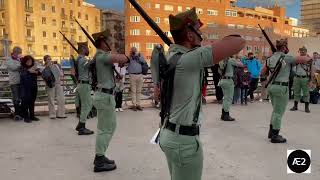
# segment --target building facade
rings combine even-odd
[[[101,12],[94,5],[87,3],[82,0],[0,0],[0,40],[6,33],[11,43],[11,50],[13,46],[20,46],[23,50],[23,54],[28,54],[33,56],[37,59],[41,59],[44,55],[48,54],[52,56],[54,60],[68,59],[71,54],[76,55],[76,52],[71,47],[63,38],[59,31],[61,31],[77,48],[77,42],[82,41],[87,41],[86,37],[74,20],[74,16],[90,34],[101,30],[100,20],[101,16]],[[95,50],[93,45],[89,42],[90,46],[90,54],[92,57]]]
[[[320,1],[318,0],[301,0],[301,18],[302,26],[303,26],[311,30],[313,36],[314,35],[320,35]]]
[[[252,8],[254,9],[238,7],[236,5],[236,0],[166,0],[161,1],[151,0],[139,0],[138,2],[160,27],[170,38],[172,37],[169,31],[169,21],[168,16],[171,14],[176,14],[187,10],[196,6],[199,17],[204,24],[202,31],[204,32],[205,39],[204,44],[223,38],[225,35],[237,33],[247,39],[248,47],[241,53],[245,54],[249,52],[256,52],[261,55],[269,55],[270,51],[269,45],[266,42],[257,24],[259,24],[268,31],[274,42],[275,38],[286,37],[292,37],[292,21],[284,15],[286,14],[286,8],[276,6],[268,9],[260,7]],[[159,37],[155,33],[147,24],[143,19],[127,0],[125,0],[125,23],[126,53],[129,52],[130,47],[136,46],[147,59],[150,59],[151,54],[154,44],[163,43]]]
[[[110,31],[111,35],[109,42],[111,42],[109,44],[114,52],[123,53],[125,52],[125,43],[124,32],[125,34],[124,22],[125,18],[123,13],[117,11],[111,10],[103,10],[102,13],[102,29],[104,30],[108,29]]]

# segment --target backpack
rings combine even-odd
[[[50,68],[51,67],[45,67],[44,70],[43,70],[41,75],[44,80],[46,84],[49,88],[53,88],[55,85],[55,78]]]

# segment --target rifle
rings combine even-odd
[[[78,83],[77,78],[78,71],[76,65],[77,67],[75,59],[71,59],[72,62],[74,66],[74,68],[76,75],[72,75],[71,77],[75,84],[76,84]],[[78,51],[68,38],[60,31],[59,32],[63,37],[75,51],[79,54],[79,53]]]
[[[91,42],[96,48],[97,48],[94,40],[82,26],[77,20],[74,16],[74,19],[78,25],[79,25],[81,29]],[[106,42],[105,42],[107,46],[109,49],[110,51],[111,49],[108,43]]]
[[[273,72],[270,77],[267,83],[266,82],[265,88],[267,88],[271,82],[273,82],[279,73],[281,69],[282,66],[282,62],[284,57],[282,55],[277,62]],[[266,33],[264,29],[263,30],[261,26],[260,25],[259,23],[258,25],[267,41],[268,41],[269,44],[273,53],[275,53],[277,50]]]
[[[165,34],[160,28],[150,17],[143,9],[135,0],[128,0],[132,5],[144,19],[148,24],[159,36],[164,42],[165,43],[169,46],[174,43],[172,43],[172,42]]]
[[[262,29],[262,28],[259,23],[258,25],[262,32],[264,36],[268,42],[270,46],[273,53],[275,53],[277,51],[276,47],[275,47],[266,33],[264,29]]]
[[[60,31],[59,32],[63,37],[75,51],[79,54],[78,50],[75,48],[75,47],[65,35]]]

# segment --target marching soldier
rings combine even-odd
[[[281,39],[276,42],[276,47],[277,51],[268,59],[263,69],[262,74],[266,76],[269,72],[275,73],[273,71],[278,61],[282,64],[281,68],[278,73],[278,74],[271,83],[268,88],[268,92],[272,103],[273,109],[268,137],[271,139],[271,143],[285,143],[286,139],[282,137],[279,133],[281,128],[281,122],[287,106],[289,98],[288,93],[288,84],[290,72],[290,66],[297,64],[306,64],[312,59],[306,56],[301,56],[295,57],[287,55],[289,51],[288,47],[288,43],[287,39]]]
[[[173,84],[171,101],[169,105],[170,107],[160,133],[160,147],[166,156],[169,168],[170,175],[172,180],[201,180],[203,164],[203,154],[202,145],[199,138],[201,120],[203,116],[202,114],[201,91],[203,78],[204,68],[212,66],[223,59],[239,52],[245,46],[245,41],[238,35],[229,36],[211,46],[201,47],[202,38],[200,28],[202,24],[198,18],[195,8],[188,11],[174,15],[169,15],[170,25],[170,31],[176,44],[171,44],[167,58],[169,63],[176,64],[175,68],[175,72],[171,78],[174,78]]]
[[[309,64],[299,64],[295,66],[295,74],[296,74],[293,81],[294,95],[294,104],[293,108],[289,109],[292,111],[297,111],[298,109],[298,103],[301,99],[301,90],[302,92],[302,99],[305,104],[305,111],[306,113],[310,113],[309,105],[310,99],[309,87],[309,83],[311,79],[310,75],[311,69],[311,65]],[[307,49],[304,47],[303,47],[299,49],[300,55],[301,56],[307,56]]]
[[[94,167],[94,172],[111,171],[116,169],[115,161],[109,159],[104,155],[109,145],[111,139],[115,131],[116,125],[116,121],[115,100],[113,95],[115,86],[114,77],[113,64],[118,63],[121,65],[128,62],[127,56],[120,54],[111,54],[106,42],[110,35],[110,31],[104,31],[92,35],[95,41],[95,46],[97,47],[97,51],[95,55],[95,63],[96,73],[97,77],[92,79],[97,79],[97,91],[96,91],[93,99],[93,103],[96,108],[98,112],[98,118],[97,131],[95,152]]]
[[[88,42],[79,42],[78,45],[78,51],[79,55],[77,59],[78,80],[78,84],[76,90],[76,92],[78,100],[75,100],[82,103],[79,103],[81,111],[80,113],[79,122],[76,128],[77,132],[78,130],[78,135],[90,135],[94,133],[94,132],[86,128],[85,125],[87,118],[87,117],[91,110],[92,106],[91,88],[89,78],[89,62],[86,58],[89,54]]]
[[[220,82],[220,86],[222,89],[224,97],[223,98],[223,106],[222,111],[221,120],[226,121],[235,121],[235,119],[230,116],[230,112],[229,112],[232,102],[234,94],[234,83],[233,79],[234,73],[234,68],[237,67],[243,67],[243,64],[239,61],[233,58],[229,58],[225,60],[220,62],[220,67],[222,70],[222,78]]]

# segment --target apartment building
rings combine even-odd
[[[241,53],[245,54],[249,52],[253,52],[257,55],[268,55],[271,53],[270,48],[266,42],[258,26],[259,23],[263,28],[267,30],[269,35],[274,39],[282,37],[292,37],[292,21],[286,15],[286,8],[275,6],[269,9],[260,7],[250,8],[236,7],[236,0],[165,0],[158,1],[154,0],[139,0],[138,2],[160,27],[170,38],[172,37],[169,31],[169,15],[185,11],[196,6],[199,17],[204,24],[203,30],[205,38],[204,44],[220,39],[227,34],[238,33],[247,39],[248,47]],[[137,47],[146,58],[150,59],[152,50],[155,44],[163,43],[159,37],[155,33],[147,24],[139,14],[127,0],[125,0],[125,26],[126,52],[128,53],[131,47],[133,46]],[[167,45],[165,48],[168,49]]]
[[[101,16],[101,12],[94,5],[87,3],[82,0],[0,0],[0,40],[7,36],[7,40],[11,42],[11,50],[13,46],[20,46],[23,50],[23,54],[33,55],[37,59],[41,59],[44,55],[49,54],[56,60],[66,59],[70,57],[71,54],[76,55],[76,53],[64,39],[59,32],[60,31],[66,35],[76,47],[78,41],[87,41],[86,37],[74,20],[74,16],[90,34],[101,30],[100,20]],[[90,54],[93,56],[95,49],[93,45],[89,43],[90,45]],[[0,51],[0,56],[4,56],[4,53]],[[0,45],[0,50],[3,46],[3,44]]]

